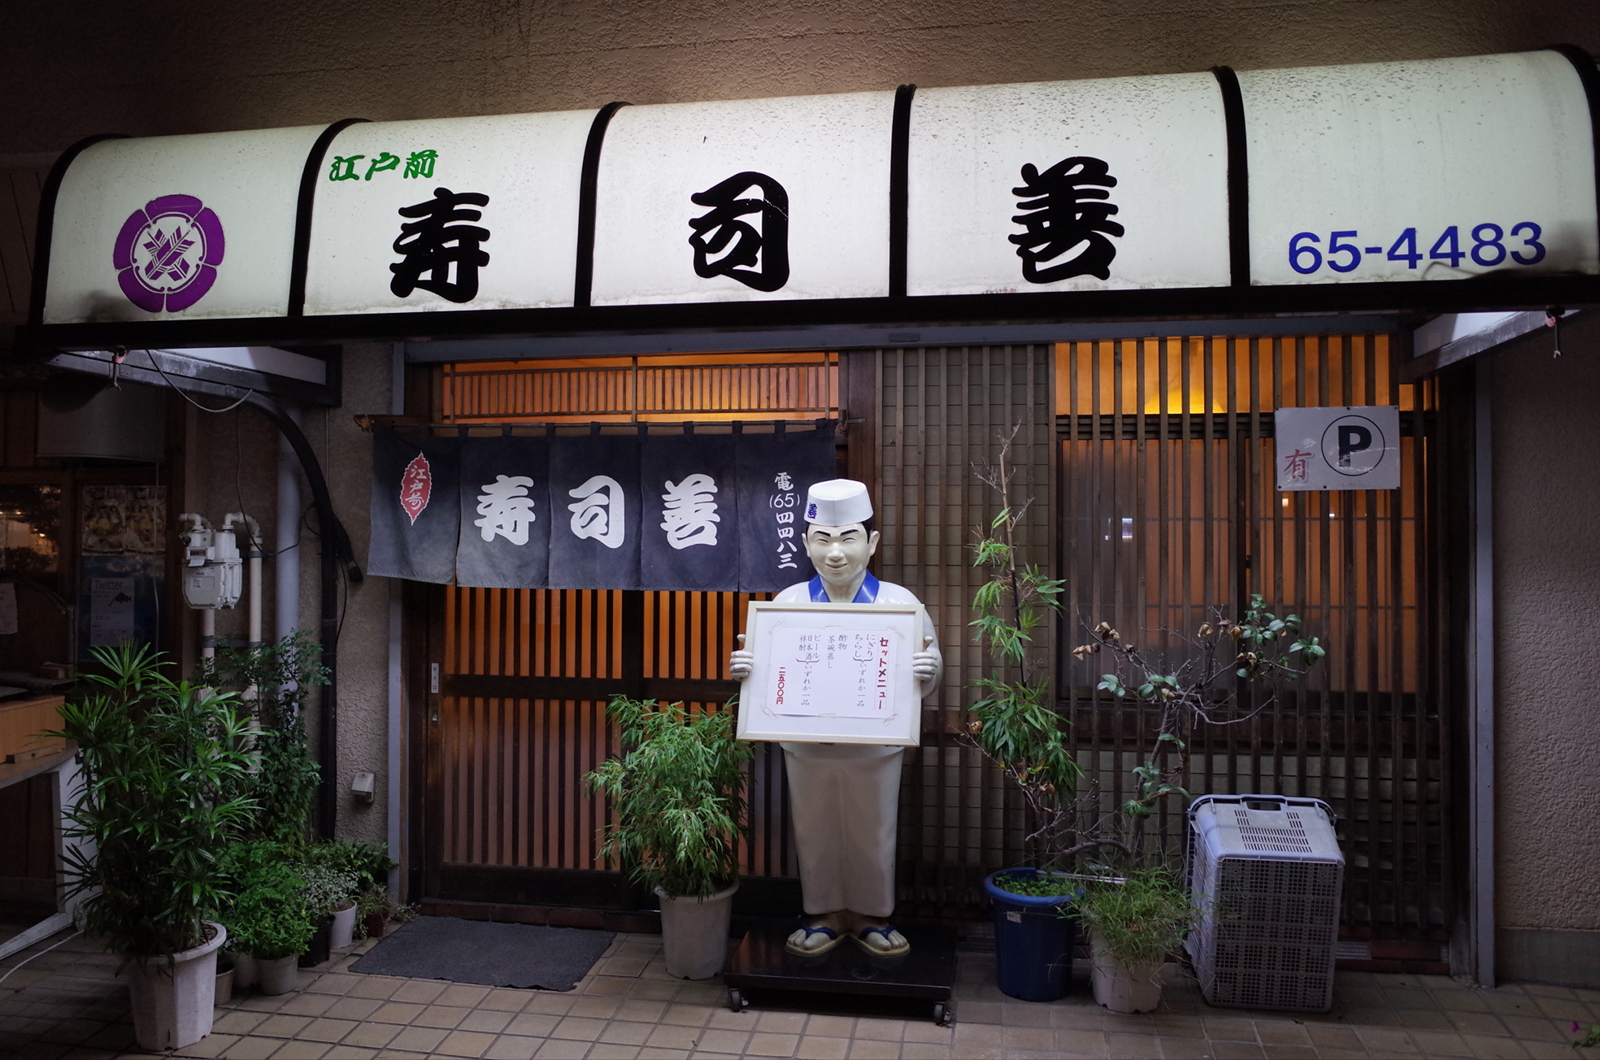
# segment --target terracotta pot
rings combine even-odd
[[[228,936],[223,925],[207,922],[212,936],[201,945],[173,955],[170,963],[159,957],[141,965],[134,965],[129,974],[129,989],[136,1039],[143,1050],[152,1051],[175,1049],[194,1044],[210,1033],[213,1025],[217,951]]]

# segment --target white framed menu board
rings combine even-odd
[[[753,655],[752,673],[741,685],[737,735],[742,740],[840,743],[915,746],[920,734],[920,693],[911,667],[924,617],[919,605],[751,602],[744,645]]]

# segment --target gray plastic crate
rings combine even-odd
[[[1327,1011],[1331,1006],[1344,862],[1334,831],[1334,814],[1322,800],[1263,795],[1215,795],[1198,797],[1189,807],[1189,889],[1203,898],[1205,913],[1186,943],[1206,1000],[1214,1005],[1304,1011]]]

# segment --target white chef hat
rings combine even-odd
[[[857,523],[864,523],[874,515],[866,484],[848,479],[835,479],[814,484],[808,491],[805,515],[805,522],[827,526],[845,526]]]

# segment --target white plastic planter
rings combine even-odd
[[[287,957],[272,959],[256,958],[258,982],[261,993],[268,995],[278,995],[292,991],[297,988],[299,975],[299,955],[292,955]]]
[[[1123,965],[1106,955],[1099,937],[1092,939],[1092,987],[1095,1001],[1112,1012],[1124,1014],[1142,1013],[1155,1010],[1161,1002],[1165,972],[1164,962],[1158,961]]]
[[[233,986],[236,990],[256,986],[258,979],[257,962],[253,955],[245,953],[236,953],[235,958]]]
[[[345,949],[353,945],[353,936],[357,907],[355,902],[351,901],[346,907],[335,911],[333,914],[330,935],[330,949],[335,950]]]
[[[201,945],[173,955],[171,965],[159,958],[131,968],[129,980],[130,998],[137,1042],[143,1050],[157,1051],[181,1048],[199,1041],[210,1033],[213,1025],[216,976],[216,953],[228,935],[221,924],[206,922],[212,933],[210,939]]]
[[[686,979],[705,979],[716,975],[723,969],[727,953],[732,899],[739,886],[736,881],[731,887],[709,897],[671,897],[657,887],[656,892],[660,903],[665,964],[667,972],[674,977]]]

